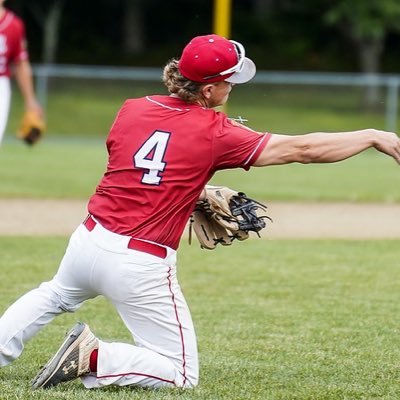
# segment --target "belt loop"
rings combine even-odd
[[[90,233],[93,230],[96,225],[96,223],[90,214],[89,214],[84,221],[83,224],[87,229]]]

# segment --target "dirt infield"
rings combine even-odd
[[[290,203],[268,202],[269,215],[274,221],[263,233],[268,238],[348,238],[357,239],[400,238],[400,204],[364,204],[342,203]],[[86,202],[80,201],[62,200],[0,199],[0,235],[69,235],[86,216]]]

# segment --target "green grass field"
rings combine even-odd
[[[110,305],[102,297],[87,303],[77,313],[60,316],[27,345],[24,353],[14,364],[0,370],[0,400],[56,399],[71,400],[101,399],[320,400],[394,400],[400,398],[399,287],[397,276],[399,267],[399,240],[353,241],[325,240],[249,240],[243,243],[209,252],[182,242],[178,261],[180,281],[192,311],[199,342],[201,369],[201,385],[193,391],[165,390],[156,392],[129,388],[112,388],[88,391],[77,381],[49,390],[30,391],[29,383],[39,368],[59,346],[66,331],[78,320],[88,322],[96,334],[104,340],[130,340],[128,333]],[[26,198],[87,199],[100,179],[106,164],[105,137],[117,110],[124,98],[159,92],[162,85],[153,84],[89,82],[51,82],[47,109],[49,128],[43,141],[31,149],[12,138],[22,111],[18,93],[14,98],[6,139],[0,149],[0,199]],[[211,182],[245,191],[251,197],[268,201],[334,201],[400,203],[400,168],[390,159],[374,151],[368,151],[345,162],[329,165],[297,165],[219,172]],[[356,90],[287,88],[248,85],[234,90],[228,109],[228,115],[246,117],[253,128],[275,132],[300,133],[318,130],[337,131],[367,127],[384,128],[383,109],[373,113],[363,111],[360,92]],[[0,237],[0,313],[19,296],[53,276],[67,244],[68,237]]]
[[[353,399],[396,399],[400,397],[400,357],[398,283],[398,241],[273,241],[252,240],[211,253],[182,242],[178,266],[181,284],[191,308],[198,336],[201,367],[201,385],[193,391],[168,390],[157,392],[126,388],[86,391],[78,380],[49,390],[30,391],[29,383],[39,368],[58,347],[66,331],[79,319],[89,323],[95,333],[104,340],[130,340],[124,326],[110,306],[101,298],[88,302],[76,313],[62,315],[29,342],[22,356],[10,366],[0,370],[0,399],[203,399],[272,399]],[[10,238],[0,239],[0,247],[8,251],[2,255],[2,273],[5,278],[0,280],[0,305],[2,309],[24,292],[51,278],[66,246],[67,238]]]

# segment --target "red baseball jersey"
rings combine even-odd
[[[109,155],[107,170],[90,200],[88,207],[89,211],[104,227],[113,232],[159,243],[176,249],[191,213],[204,187],[216,171],[240,167],[248,170],[258,157],[269,139],[270,134],[256,132],[227,118],[225,114],[193,104],[189,105],[180,99],[172,96],[148,96],[143,98],[127,100],[120,110],[113,124],[106,142]]]
[[[28,59],[28,54],[26,50],[25,29],[23,21],[8,9],[0,20],[0,76],[10,76],[11,73],[10,68],[10,63],[15,62]]]

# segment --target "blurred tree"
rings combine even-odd
[[[233,14],[232,35],[245,42],[259,67],[264,69],[293,70],[338,70],[342,68],[352,68],[351,61],[333,56],[338,51],[339,41],[335,35],[333,27],[325,25],[321,18],[321,14],[326,11],[326,5],[324,0],[248,0],[234,2],[235,6]]]
[[[232,38],[243,42],[260,69],[277,70],[374,71],[397,72],[400,67],[400,44],[398,28],[400,0],[232,0]],[[82,1],[50,0],[7,0],[7,6],[16,11],[26,22],[29,46],[32,62],[51,62],[85,64],[159,66],[171,57],[179,55],[183,45],[193,36],[209,33],[212,29],[213,0],[88,0]],[[359,51],[352,51],[352,46],[356,46]],[[338,26],[345,35],[340,36]]]
[[[52,0],[47,2],[42,0],[41,2],[29,2],[27,6],[32,13],[36,21],[43,31],[42,59],[42,63],[50,64],[55,63],[58,44],[61,17],[63,8],[66,0]]]
[[[256,18],[262,18],[272,10],[275,6],[276,1],[274,0],[253,0],[255,15]]]
[[[359,59],[361,71],[367,73],[378,73],[380,70],[380,62],[384,51],[385,41],[390,31],[400,31],[400,0],[337,0],[332,2],[325,15],[325,19],[327,23],[336,25],[346,37],[350,39],[356,49]],[[367,93],[366,102],[368,106],[373,106],[377,103],[378,95],[376,87],[371,86]]]
[[[124,10],[123,15],[123,32],[122,36],[123,40],[123,49],[126,54],[135,54],[144,50],[145,46],[145,40],[143,6],[144,0],[123,0],[123,6]]]
[[[24,20],[27,29],[28,43],[31,57],[39,59],[43,63],[54,63],[56,59],[63,10],[66,0],[39,0],[32,2],[21,0],[14,0],[7,2],[6,6],[13,10]],[[40,57],[34,56],[40,52]]]

